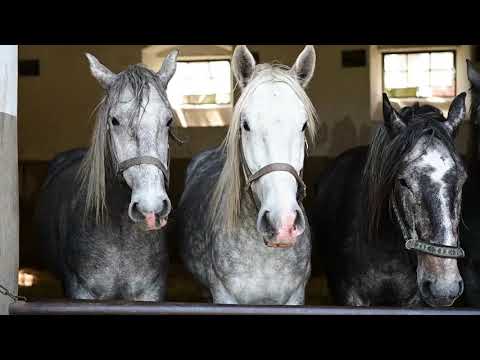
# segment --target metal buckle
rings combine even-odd
[[[414,249],[415,245],[415,240],[411,239],[410,239],[406,241],[405,246],[407,250],[411,250]]]

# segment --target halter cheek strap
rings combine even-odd
[[[410,234],[405,223],[400,215],[396,200],[395,198],[393,202],[393,207],[397,220],[402,232],[405,242],[406,249],[428,254],[436,257],[457,259],[465,257],[465,252],[461,247],[457,247],[435,244],[419,241],[417,233],[415,229],[415,213],[405,214],[410,215],[411,221]],[[405,205],[404,209],[408,208]]]

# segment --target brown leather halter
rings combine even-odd
[[[298,175],[296,170],[292,165],[285,163],[273,163],[266,166],[254,173],[253,174],[247,164],[243,149],[243,145],[241,135],[239,142],[240,152],[240,161],[244,172],[245,178],[245,192],[250,192],[253,198],[255,205],[258,211],[260,208],[260,201],[255,193],[252,188],[252,184],[257,181],[264,176],[270,173],[278,171],[287,172],[291,174],[296,180],[298,185],[297,198],[298,201],[301,202],[306,198],[307,192],[307,188],[302,178],[303,176],[303,168]]]
[[[161,160],[155,157],[149,156],[141,156],[132,158],[124,161],[118,164],[118,169],[117,171],[120,176],[123,172],[132,167],[145,164],[149,165],[153,165],[157,167],[162,173],[164,177],[165,183],[165,187],[167,188],[169,187],[170,177],[169,168],[170,170],[170,149],[167,155],[168,162],[166,167]],[[177,137],[170,128],[169,131],[169,135],[173,140],[179,144],[184,144],[185,142]]]

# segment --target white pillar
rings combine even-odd
[[[17,98],[18,60],[18,45],[0,45],[0,284],[16,295],[18,290],[19,236],[18,172],[17,124]],[[0,315],[8,315],[8,305],[12,302],[9,298],[0,294]]]

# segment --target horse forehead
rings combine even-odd
[[[276,114],[305,113],[305,106],[290,85],[284,82],[267,82],[257,86],[257,88],[253,91],[247,104],[250,110],[262,113],[263,114]]]
[[[433,148],[429,148],[421,155],[416,163],[416,166],[422,168],[429,168],[429,175],[433,181],[440,182],[448,172],[449,172],[455,167],[455,163],[453,158],[446,148],[442,147],[437,147]]]
[[[165,104],[164,97],[161,96],[156,88],[152,85],[150,85],[148,91],[141,94],[142,98],[142,106],[147,112],[149,109],[156,108],[157,111],[159,108],[166,108],[168,104]],[[126,86],[119,96],[119,104],[124,106],[129,107],[134,103],[135,96],[131,87],[130,86]]]

